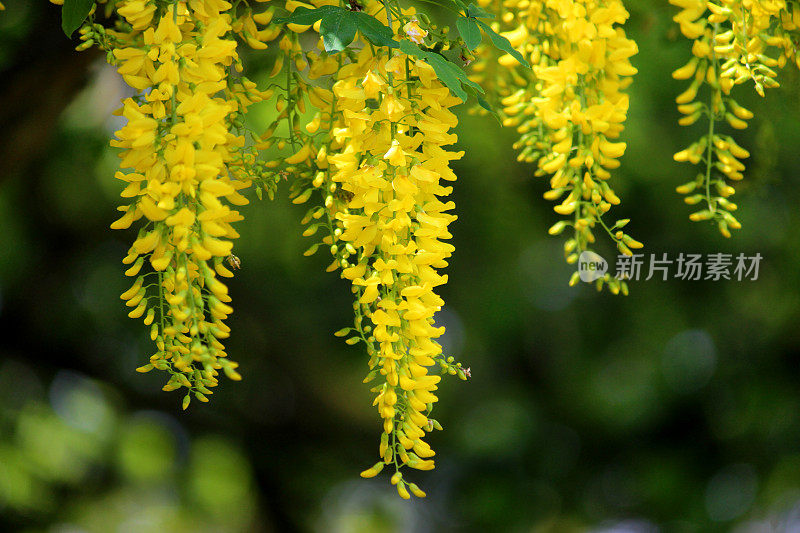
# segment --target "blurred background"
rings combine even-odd
[[[583,284],[570,289],[559,238],[547,237],[546,230],[558,217],[541,197],[547,186],[527,165],[516,164],[511,146],[516,135],[486,118],[463,115],[458,135],[466,155],[456,166],[454,253],[439,320],[446,326],[445,349],[473,370],[470,381],[444,380],[435,412],[446,429],[431,436],[438,467],[429,473],[408,473],[430,494],[426,500],[402,501],[384,477],[362,481],[357,473],[375,462],[381,425],[365,384],[366,358],[360,346],[349,347],[331,333],[352,323],[349,284],[323,271],[329,260],[322,254],[306,259],[299,221],[305,209],[281,198],[247,205],[235,251],[244,265],[230,284],[235,306],[229,350],[246,379],[239,383],[224,381],[210,403],[180,411],[180,395],[161,392],[162,376],[134,372],[152,353],[147,328],[128,318],[118,295],[128,287],[121,262],[134,235],[109,229],[122,186],[113,177],[118,160],[107,141],[120,124],[111,114],[126,89],[98,54],[76,52],[60,31],[59,9],[43,1],[8,0],[0,19],[0,340],[0,530],[71,532],[453,531],[608,532],[800,531],[800,209],[800,107],[797,70],[788,66],[765,101],[743,86],[740,101],[756,113],[751,128],[735,136],[753,154],[736,197],[743,229],[725,241],[711,225],[693,223],[674,187],[694,177],[691,166],[673,163],[671,155],[701,135],[701,128],[679,128],[673,99],[684,87],[669,75],[689,58],[689,45],[676,31],[666,1],[626,1],[632,16],[626,31],[640,46],[625,139],[629,147],[613,183],[624,203],[614,212],[632,219],[629,232],[646,244],[646,253],[760,253],[763,257],[758,281],[632,281],[630,297],[616,297]],[[270,106],[253,109],[253,124],[268,120]],[[271,66],[270,54],[252,59],[256,70]],[[597,250],[611,260],[615,250],[600,246]]]

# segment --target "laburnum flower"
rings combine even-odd
[[[581,252],[589,250],[595,240],[594,230],[599,228],[610,236],[622,253],[631,254],[631,248],[640,248],[641,244],[621,230],[627,220],[608,225],[602,218],[620,200],[609,183],[611,171],[619,167],[619,158],[625,153],[626,143],[617,141],[623,131],[630,99],[625,92],[637,70],[630,64],[630,58],[637,53],[636,43],[627,38],[621,26],[629,16],[621,1],[597,2],[593,0],[507,0],[501,4],[488,0],[478,0],[481,6],[497,12],[499,21],[494,25],[534,68],[528,69],[522,66],[510,55],[505,53],[495,60],[488,48],[482,51],[475,78],[492,85],[500,96],[504,125],[516,128],[521,136],[514,146],[519,150],[518,160],[537,164],[536,176],[550,176],[551,189],[543,195],[549,200],[561,200],[554,210],[567,219],[557,222],[548,232],[555,235],[571,227],[572,235],[563,245],[567,262],[576,263]],[[599,286],[606,282],[612,292],[628,292],[625,284],[608,276],[598,281]],[[571,285],[578,282],[579,275],[576,271],[570,281]]]
[[[716,33],[713,44],[715,53],[720,61],[720,76],[724,83],[740,84],[752,80],[757,91],[763,98],[766,89],[778,86],[776,69],[784,66],[787,61],[796,62],[797,58],[796,40],[800,13],[789,11],[786,0],[719,0],[718,4],[707,0],[694,23],[696,28],[703,26],[705,8],[711,11],[707,18],[708,24],[715,24],[719,29]],[[679,20],[689,20],[698,9],[690,4],[685,4],[689,9],[682,9]],[[771,57],[771,49],[779,49],[779,57]],[[691,36],[696,32],[690,31]]]
[[[409,39],[417,44],[424,44],[424,39],[428,34],[427,30],[425,30],[419,26],[419,23],[417,19],[413,19],[407,23],[403,27],[403,32],[407,35]]]
[[[384,423],[379,453],[384,461],[361,474],[367,477],[377,474],[384,464],[427,470],[434,467],[433,452],[422,438],[438,424],[427,417],[441,376],[430,375],[430,368],[438,363],[447,370],[465,377],[460,367],[444,357],[437,339],[445,329],[435,325],[434,316],[444,303],[434,290],[448,279],[436,270],[445,267],[454,247],[445,241],[451,237],[447,227],[456,217],[448,213],[454,203],[440,200],[453,189],[441,183],[456,180],[449,163],[463,154],[445,149],[457,139],[450,131],[458,122],[449,108],[460,102],[436,79],[429,64],[401,55],[392,56],[385,52],[374,54],[368,46],[361,51],[356,61],[340,68],[332,91],[342,118],[337,130],[344,141],[339,149],[326,155],[328,164],[334,169],[333,180],[352,197],[343,210],[335,215],[344,230],[339,239],[357,251],[341,274],[351,281],[356,298],[356,330],[369,349],[371,370],[366,381],[374,381],[375,404]],[[402,496],[409,496],[401,475],[392,478]],[[423,495],[422,491],[408,485],[413,494]],[[370,106],[367,100],[378,100]]]
[[[434,467],[433,452],[424,439],[426,433],[442,427],[429,416],[441,376],[432,374],[435,367],[466,379],[468,370],[444,355],[437,339],[445,329],[435,325],[434,316],[444,303],[434,290],[448,279],[439,273],[453,251],[447,226],[456,217],[448,213],[454,203],[439,200],[453,190],[440,182],[456,179],[448,163],[462,155],[445,149],[457,139],[450,131],[458,123],[450,108],[460,102],[437,80],[431,65],[401,54],[393,57],[389,50],[370,46],[334,55],[320,50],[303,53],[293,33],[306,28],[287,25],[289,31],[280,41],[282,64],[308,60],[308,76],[318,84],[312,88],[293,75],[286,75],[286,105],[280,104],[278,120],[269,126],[263,145],[270,146],[281,121],[287,122],[289,136],[276,139],[286,147],[293,146],[293,155],[270,163],[293,178],[292,202],[312,204],[301,223],[308,224],[303,236],[325,235],[305,252],[309,256],[326,244],[334,258],[327,270],[341,269],[341,276],[353,283],[355,324],[336,333],[340,336],[350,335],[348,344],[363,342],[368,349],[370,371],[364,383],[376,382],[374,403],[383,421],[379,463],[361,473],[365,477],[375,476],[385,465],[394,465],[392,480],[403,498],[426,495],[418,486],[403,479],[400,469],[404,464],[424,471]],[[363,2],[365,13],[381,14],[381,2]],[[306,97],[313,107],[303,120],[297,111]],[[391,21],[396,34],[406,23]],[[329,0],[312,0],[315,6],[331,4]],[[333,75],[333,86],[326,84],[325,75]],[[408,9],[405,20],[411,20],[414,11]],[[295,87],[304,87],[303,92],[292,92]],[[279,84],[278,69],[272,70]]]
[[[677,192],[686,195],[684,200],[688,205],[702,204],[701,208],[688,217],[694,221],[714,220],[722,236],[731,237],[730,229],[738,229],[742,226],[732,213],[738,206],[729,199],[736,191],[728,182],[742,180],[745,167],[740,160],[749,157],[749,153],[737,144],[732,137],[719,132],[723,121],[736,130],[747,128],[747,120],[754,116],[751,112],[738,104],[731,95],[734,85],[749,78],[749,70],[739,71],[739,67],[723,66],[724,54],[735,54],[735,44],[730,44],[730,30],[724,31],[720,24],[735,13],[727,9],[725,15],[709,12],[710,3],[704,0],[670,0],[672,4],[681,7],[681,11],[673,17],[686,37],[692,40],[692,59],[672,73],[673,78],[680,80],[691,80],[689,87],[676,98],[678,110],[684,116],[677,122],[683,126],[691,126],[704,116],[709,122],[700,139],[674,155],[676,161],[702,165],[696,179],[676,187]],[[751,39],[755,50],[761,47],[759,39]],[[738,63],[738,59],[730,59],[727,63]],[[756,80],[757,91],[762,84]],[[707,89],[707,94],[700,94],[703,88]]]
[[[243,217],[231,207],[248,203],[239,190],[251,184],[245,168],[248,158],[242,153],[244,138],[233,131],[233,123],[247,105],[264,97],[249,80],[232,80],[228,71],[238,60],[229,11],[233,6],[224,0],[180,1],[168,6],[157,17],[153,2],[123,0],[117,4],[117,11],[133,28],[128,34],[116,31],[117,40],[128,45],[113,49],[113,58],[123,79],[139,93],[124,100],[121,112],[126,122],[111,145],[121,149],[121,169],[116,176],[128,184],[121,196],[132,202],[120,208],[124,215],[111,226],[123,230],[142,218],[145,222],[123,262],[132,265],[125,274],[137,277],[133,286],[122,295],[135,319],[143,316],[158,349],[148,364],[138,369],[144,372],[156,368],[172,374],[164,390],[187,387],[184,409],[193,396],[205,402],[221,368],[231,379],[240,379],[221,342],[231,331],[224,321],[232,311],[228,289],[218,278],[233,276],[223,263],[231,255],[233,239],[239,236],[232,224]]]
[[[694,143],[673,155],[676,161],[701,165],[696,178],[675,188],[687,204],[701,206],[688,217],[694,221],[714,221],[723,236],[730,237],[732,229],[741,229],[741,223],[731,214],[739,207],[729,199],[736,191],[731,184],[744,178],[745,165],[740,161],[750,156],[749,152],[737,144],[731,136],[721,132],[720,128],[745,129],[753,113],[737,103],[731,93],[734,86],[752,81],[756,92],[763,97],[766,89],[778,87],[777,70],[790,62],[800,65],[800,57],[796,43],[800,42],[800,11],[783,0],[669,0],[681,10],[672,19],[679,24],[681,33],[692,42],[692,59],[672,73],[673,79],[690,80],[687,89],[676,97],[679,112],[684,115],[678,122],[683,126],[691,126],[702,118],[709,120],[703,127],[704,134]]]

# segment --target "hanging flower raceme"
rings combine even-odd
[[[312,203],[301,223],[309,225],[303,233],[305,237],[317,236],[317,242],[306,251],[306,255],[311,255],[322,246],[326,246],[334,259],[327,269],[328,273],[346,267],[348,259],[358,251],[351,244],[339,241],[344,229],[341,221],[336,215],[344,211],[352,195],[333,179],[335,169],[328,162],[328,154],[340,151],[344,144],[341,135],[332,134],[345,127],[341,110],[338,105],[338,100],[329,83],[330,77],[342,67],[345,61],[345,53],[333,54],[325,52],[320,40],[318,50],[307,53],[309,64],[308,78],[321,84],[308,89],[308,100],[316,111],[311,119],[304,126],[308,136],[307,144],[312,147],[308,162],[309,172],[306,179],[302,176],[293,184],[294,203],[305,202],[309,197]]]
[[[343,205],[333,215],[343,231],[336,235],[346,253],[339,259],[343,277],[351,281],[356,298],[354,327],[340,331],[340,335],[353,334],[348,343],[364,342],[370,356],[370,373],[364,381],[374,383],[375,404],[383,421],[379,463],[361,474],[365,477],[375,476],[386,464],[394,466],[392,480],[402,497],[425,496],[419,488],[403,479],[400,469],[404,465],[421,470],[434,468],[433,452],[424,439],[426,433],[441,426],[429,416],[440,376],[430,374],[431,367],[438,364],[445,372],[466,378],[465,370],[450,357],[445,357],[437,340],[445,328],[435,326],[434,315],[444,303],[434,290],[448,278],[438,273],[453,251],[447,226],[456,217],[447,213],[454,205],[439,199],[453,190],[440,182],[456,179],[448,163],[462,155],[443,148],[457,139],[450,131],[458,121],[449,108],[460,102],[438,81],[428,63],[382,49],[364,48],[352,61],[338,69],[330,100],[323,100],[333,118],[327,163],[333,183],[343,191],[338,196]]]
[[[717,3],[705,0],[669,0],[681,10],[674,18],[684,36],[693,41],[692,57],[688,63],[673,72],[673,79],[691,80],[689,87],[675,99],[683,116],[678,123],[688,127],[703,118],[708,120],[707,133],[688,147],[675,154],[674,160],[701,166],[696,178],[677,187],[677,192],[686,195],[684,201],[690,205],[701,204],[701,209],[691,214],[690,219],[694,221],[712,220],[723,236],[731,237],[730,229],[738,229],[742,226],[732,213],[738,206],[729,199],[736,192],[731,183],[743,179],[745,167],[741,160],[749,157],[749,152],[737,144],[731,136],[719,131],[726,124],[736,130],[745,129],[753,113],[737,103],[730,93],[735,85],[751,81],[759,95],[764,96],[765,89],[778,86],[776,69],[790,62],[798,63],[797,46],[800,15],[795,5],[791,11],[783,0],[722,0]],[[770,57],[771,50],[777,50],[777,57]]]
[[[781,68],[789,61],[796,62],[798,58],[794,38],[796,38],[800,13],[789,13],[787,3],[783,0],[722,0],[718,3],[706,2],[711,14],[707,18],[709,24],[714,24],[717,28],[714,39],[714,52],[721,64],[720,78],[724,80],[730,79],[735,85],[751,81],[759,95],[765,96],[765,88],[778,87],[776,68]],[[777,58],[770,57],[771,49],[777,49]]]
[[[292,179],[291,194],[294,203],[312,203],[302,222],[309,225],[303,234],[318,241],[305,252],[310,256],[324,245],[334,258],[327,271],[342,269],[342,276],[351,281],[356,298],[354,327],[336,332],[340,336],[350,335],[348,344],[365,343],[369,356],[370,373],[365,382],[377,382],[375,404],[383,421],[379,463],[361,474],[365,477],[375,476],[387,463],[396,468],[392,480],[402,497],[425,496],[417,486],[404,480],[400,468],[405,465],[425,471],[434,467],[433,452],[422,437],[441,425],[428,417],[440,376],[428,374],[436,364],[445,372],[467,378],[464,368],[443,354],[436,340],[445,329],[434,325],[433,315],[444,304],[433,289],[447,280],[436,272],[445,265],[454,248],[442,241],[450,237],[446,227],[455,217],[445,212],[453,207],[437,198],[450,193],[439,181],[455,179],[448,162],[461,156],[443,149],[457,139],[447,131],[456,125],[456,117],[447,109],[460,102],[437,80],[431,66],[404,55],[391,56],[386,48],[366,46],[337,53],[327,53],[321,39],[316,50],[304,52],[296,35],[311,26],[287,24],[287,31],[280,39],[282,54],[278,59],[284,70],[274,67],[273,75],[283,94],[276,100],[278,116],[268,128],[261,146],[291,149],[291,154],[269,163],[280,173]],[[426,31],[410,10],[394,23],[394,31],[412,39],[424,39]],[[359,6],[376,15],[382,5],[376,2]],[[287,11],[293,11],[301,4],[288,2]],[[338,4],[321,0],[315,6]],[[299,74],[307,68],[308,83]]]
[[[352,281],[356,297],[356,336],[367,345],[372,370],[367,381],[377,380],[375,403],[384,422],[380,453],[383,461],[363,474],[374,475],[385,464],[394,464],[396,471],[392,479],[403,497],[408,495],[398,468],[403,465],[422,470],[433,469],[433,452],[423,438],[436,424],[427,418],[440,377],[429,375],[429,367],[437,363],[454,373],[463,371],[446,361],[436,340],[444,331],[434,325],[433,315],[444,303],[433,290],[447,280],[436,269],[444,267],[454,248],[443,241],[451,237],[446,228],[455,217],[446,213],[453,205],[438,199],[451,191],[439,181],[455,179],[448,162],[461,156],[442,148],[456,140],[448,131],[456,125],[456,117],[447,109],[459,102],[436,80],[429,65],[399,55],[391,57],[365,49],[357,62],[342,68],[334,89],[345,118],[341,136],[349,138],[342,152],[328,155],[328,162],[337,169],[334,179],[352,196],[346,211],[338,215],[345,229],[340,239],[356,248],[358,256],[341,274]],[[408,82],[413,76],[421,81]]]
[[[295,204],[311,204],[301,223],[308,226],[303,233],[303,237],[312,237],[318,240],[304,254],[311,256],[323,245],[328,247],[334,259],[327,271],[332,271],[340,267],[343,259],[355,252],[351,247],[339,247],[336,242],[342,232],[341,224],[334,216],[346,202],[339,187],[332,181],[326,154],[336,147],[331,133],[337,114],[335,100],[330,88],[330,78],[342,64],[343,54],[336,55],[325,52],[321,39],[316,50],[304,51],[299,37],[312,26],[289,23],[277,42],[281,51],[277,57],[270,74],[278,94],[275,104],[278,114],[265,130],[257,147],[263,150],[272,149],[277,151],[277,155],[265,164],[273,171],[274,182],[291,178],[290,197]],[[290,13],[300,6],[308,9],[309,5],[290,0],[284,6]],[[314,0],[314,6],[338,5],[338,1]],[[315,110],[310,121],[307,113]],[[319,22],[313,26],[319,30]],[[304,72],[309,81],[304,80]],[[281,26],[275,26],[280,32]],[[283,155],[288,149],[289,155]]]
[[[532,72],[522,68],[507,53],[496,61],[507,73],[496,82],[501,99],[504,125],[516,127],[521,136],[515,147],[521,151],[517,160],[538,163],[537,176],[550,176],[551,189],[543,195],[549,200],[561,200],[554,210],[567,218],[551,226],[549,233],[555,235],[570,227],[572,234],[565,244],[566,261],[573,264],[595,241],[594,231],[598,226],[612,238],[621,253],[631,255],[631,249],[643,246],[623,231],[627,218],[609,226],[602,218],[620,200],[608,182],[626,148],[626,143],[617,140],[623,130],[629,103],[628,95],[624,92],[636,71],[628,59],[637,53],[637,45],[626,36],[621,26],[629,16],[620,1],[600,2],[584,0],[519,1],[511,0],[503,3],[498,27],[514,48],[520,49],[533,66]],[[627,284],[608,275],[598,280],[598,288],[607,283],[611,291],[627,293]],[[487,72],[493,62],[485,60],[479,66],[480,72]],[[484,0],[481,4],[498,11],[499,6]],[[569,282],[574,285],[580,278],[576,271]]]
[[[264,97],[247,78],[231,78],[227,69],[240,66],[231,25],[231,4],[224,1],[178,2],[164,5],[138,0],[118,1],[116,11],[122,18],[115,29],[103,29],[94,24],[85,25],[81,32],[83,41],[93,41],[106,48],[125,81],[138,93],[124,101],[121,113],[126,120],[112,145],[121,149],[121,170],[116,176],[128,184],[121,196],[132,201],[121,208],[123,216],[111,225],[115,229],[125,229],[143,219],[139,233],[123,262],[129,265],[126,275],[136,278],[133,286],[122,294],[132,318],[144,318],[158,349],[147,364],[137,370],[144,372],[156,368],[172,375],[163,389],[188,388],[183,404],[185,409],[193,396],[206,402],[221,368],[232,379],[240,379],[221,342],[231,331],[224,321],[232,311],[227,287],[217,278],[233,276],[224,263],[238,264],[231,252],[233,239],[239,236],[231,225],[242,217],[228,206],[248,203],[238,190],[249,186],[254,156],[244,150],[241,119],[247,105]]]

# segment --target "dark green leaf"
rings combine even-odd
[[[484,93],[484,89],[477,83],[469,79],[469,78],[462,68],[455,64],[449,61],[445,61],[444,69],[445,68],[449,69],[466,87],[471,87],[480,93]]]
[[[471,2],[467,8],[467,14],[469,17],[480,18],[494,18],[494,15],[485,11],[484,9],[477,5]]]
[[[362,12],[351,12],[358,29],[362,36],[371,43],[377,46],[386,46],[391,48],[395,48],[400,44],[393,39],[393,33],[391,29],[372,16]]]
[[[464,102],[468,100],[468,95],[464,90],[458,76],[447,66],[452,64],[440,55],[436,54],[428,54],[427,60],[431,65],[436,73],[438,78],[450,89],[450,91]]]
[[[417,57],[426,61],[432,66],[437,78],[455,95],[460,98],[463,102],[467,102],[467,94],[461,87],[461,83],[455,75],[441,63],[447,63],[447,60],[438,54],[434,54],[424,51],[420,47],[409,41],[400,41],[400,51],[411,56]]]
[[[326,51],[331,52],[337,52],[343,50],[354,40],[356,30],[360,31],[364,38],[374,45],[395,48],[399,45],[393,38],[393,32],[374,17],[362,12],[356,12],[336,6],[327,5],[313,10],[303,7],[299,7],[288,17],[276,19],[275,23],[292,23],[304,25],[310,25],[321,19],[320,31]]]
[[[439,80],[456,96],[466,103],[468,96],[462,85],[465,85],[483,93],[483,89],[476,83],[469,79],[464,71],[456,65],[439,54],[425,51],[409,41],[403,40],[400,44],[400,50],[409,55],[423,59],[429,63],[433,68]]]
[[[344,50],[355,38],[357,27],[356,19],[352,16],[356,13],[343,9],[339,9],[338,11],[325,15],[322,19],[320,26],[320,33],[322,37],[325,51],[335,53]]]
[[[67,36],[71,37],[75,30],[82,24],[89,14],[94,4],[94,0],[65,0],[62,9],[62,29]]]
[[[325,16],[340,11],[348,11],[340,7],[336,6],[326,5],[312,10],[301,6],[296,8],[294,12],[287,17],[279,18],[273,21],[278,24],[291,23],[302,25],[311,25]]]
[[[477,100],[480,106],[484,109],[488,111],[500,122],[500,118],[498,114],[495,110],[484,98],[477,94],[475,94]]]
[[[469,18],[459,17],[456,22],[457,27],[462,38],[463,38],[468,49],[473,50],[481,43],[482,37],[480,29],[475,19],[473,18]]]
[[[469,79],[469,78],[462,68],[450,61],[440,54],[429,53],[427,58],[431,63],[431,60],[439,62],[440,68],[445,69],[458,79],[461,83],[467,86],[472,87],[481,93],[484,92],[483,88],[475,82]]]
[[[484,31],[484,32],[488,34],[495,47],[512,55],[518,62],[530,69],[530,65],[518,51],[512,47],[508,39],[498,34],[488,25],[479,20],[477,22]]]
[[[404,53],[411,56],[417,57],[421,59],[426,59],[427,52],[421,50],[418,46],[407,40],[400,41],[399,49]]]
[[[450,0],[452,3],[456,5],[456,7],[464,11],[465,13],[468,10],[467,3],[462,0]]]
[[[502,124],[502,120],[496,110],[479,94],[471,86],[468,90],[477,100],[478,104],[484,109],[490,113],[498,122]]]

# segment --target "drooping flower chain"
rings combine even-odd
[[[228,205],[244,205],[248,201],[239,191],[250,186],[256,172],[256,151],[245,147],[243,116],[248,105],[265,97],[246,77],[230,75],[229,69],[243,70],[237,52],[236,35],[252,45],[260,45],[249,9],[235,17],[230,3],[220,0],[163,1],[125,0],[113,4],[119,19],[114,28],[107,29],[90,21],[81,28],[82,48],[94,43],[107,51],[109,61],[117,67],[125,82],[138,92],[136,96],[125,99],[120,114],[127,120],[111,145],[121,149],[121,170],[116,177],[128,183],[121,196],[132,201],[119,209],[125,214],[111,226],[123,230],[140,220],[145,220],[123,263],[131,265],[125,274],[136,278],[132,287],[121,295],[134,319],[143,317],[158,350],[139,371],[164,370],[171,376],[164,389],[188,388],[183,403],[185,409],[193,396],[204,402],[217,382],[218,370],[223,370],[230,379],[241,379],[221,342],[231,331],[224,321],[232,311],[227,287],[218,278],[234,275],[224,264],[239,265],[232,253],[232,241],[238,234],[231,225],[242,217]]]
[[[685,195],[684,202],[690,205],[701,204],[701,209],[689,215],[692,221],[714,221],[723,237],[731,237],[730,230],[742,227],[732,213],[738,206],[729,199],[736,191],[731,183],[743,179],[745,167],[741,160],[749,157],[749,152],[743,148],[729,135],[719,132],[726,122],[733,129],[745,129],[753,113],[736,102],[730,93],[735,85],[752,81],[757,94],[764,96],[766,88],[778,87],[776,68],[781,68],[788,62],[799,64],[797,44],[800,40],[800,10],[797,3],[780,0],[722,0],[717,3],[705,0],[669,0],[682,10],[673,17],[685,37],[693,41],[692,57],[688,63],[672,73],[674,79],[692,80],[688,88],[675,99],[683,116],[678,123],[688,127],[703,117],[708,121],[707,132],[688,147],[676,153],[674,160],[699,165],[699,172],[694,179],[677,187],[677,192]],[[705,100],[698,99],[698,95],[705,95]]]
[[[402,465],[426,471],[434,466],[432,450],[422,438],[440,424],[429,417],[440,375],[429,375],[430,367],[438,364],[443,372],[466,377],[465,369],[443,354],[436,340],[445,328],[434,326],[433,315],[444,303],[432,290],[447,280],[435,270],[444,267],[453,247],[441,241],[450,237],[446,227],[455,217],[444,212],[452,208],[452,202],[442,203],[437,196],[449,194],[451,188],[439,185],[439,179],[455,180],[448,162],[461,156],[443,149],[457,139],[447,131],[456,125],[456,117],[447,109],[460,102],[436,79],[431,66],[402,55],[392,56],[387,49],[368,47],[332,55],[320,50],[304,53],[292,33],[282,36],[283,63],[298,66],[309,62],[308,78],[320,84],[311,87],[297,75],[295,85],[303,91],[287,96],[287,105],[279,114],[290,134],[282,143],[292,145],[293,155],[274,164],[293,177],[292,192],[295,203],[313,202],[303,222],[309,225],[303,235],[313,236],[323,229],[323,237],[305,253],[312,254],[323,244],[335,258],[327,270],[342,269],[342,276],[351,281],[356,298],[354,327],[341,330],[336,335],[349,335],[348,344],[365,343],[369,356],[370,372],[364,382],[377,382],[375,404],[383,421],[379,463],[362,473],[363,477],[375,476],[386,464],[394,466],[393,482],[403,498],[425,493],[402,478]],[[401,11],[393,24],[395,32],[402,26],[409,39],[425,35],[410,11]],[[304,105],[305,97],[316,111],[310,121],[299,129],[292,108]],[[365,11],[378,15],[383,6],[379,2],[362,2]],[[331,87],[319,78],[332,75],[335,81]],[[300,32],[308,28],[289,24],[290,32]],[[281,128],[277,120],[269,129],[275,131]],[[316,6],[331,4],[321,0]]]
[[[553,225],[548,232],[554,236],[571,227],[572,235],[565,243],[565,255],[568,263],[576,263],[581,253],[590,250],[595,240],[594,231],[598,226],[612,238],[620,252],[629,255],[642,245],[623,231],[627,218],[609,226],[602,217],[620,200],[608,182],[626,148],[626,143],[616,141],[623,130],[628,108],[628,95],[624,92],[636,71],[628,59],[637,53],[637,45],[626,37],[622,25],[629,15],[620,1],[602,2],[591,0],[549,0],[545,1],[507,0],[501,3],[481,0],[480,4],[494,10],[499,18],[498,26],[514,47],[521,51],[533,68],[529,70],[521,67],[508,53],[496,60],[484,58],[477,66],[479,77],[494,83],[501,100],[504,126],[516,127],[521,136],[515,147],[521,151],[517,160],[538,163],[537,176],[550,176],[551,189],[544,195],[546,199],[562,201],[553,210],[568,218]],[[610,291],[627,293],[627,284],[608,275],[597,282],[598,288],[608,283]],[[570,280],[573,285],[579,281],[576,271]],[[495,64],[501,65],[500,74],[493,73]]]

